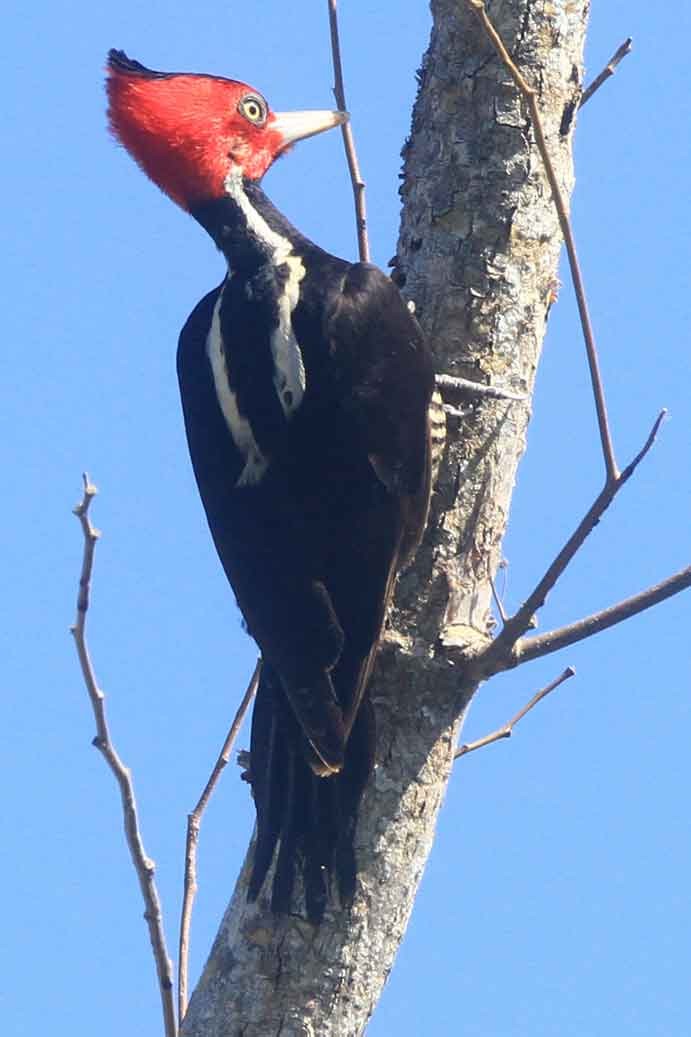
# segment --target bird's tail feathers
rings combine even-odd
[[[374,714],[369,700],[365,697],[355,719],[345,750],[342,771],[327,778],[316,775],[310,756],[315,754],[301,730],[283,694],[275,671],[264,664],[253,715],[250,772],[257,815],[256,845],[248,895],[252,901],[258,897],[274,858],[276,859],[271,892],[271,907],[274,912],[285,913],[291,910],[297,872],[301,873],[307,916],[315,925],[320,922],[330,898],[333,879],[337,883],[341,905],[348,905],[354,896],[356,883],[356,864],[353,844],[358,806],[373,764],[374,750]]]

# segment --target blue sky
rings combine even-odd
[[[159,1007],[138,890],[124,850],[116,788],[90,743],[94,727],[69,638],[82,545],[72,513],[86,468],[100,487],[93,518],[102,531],[90,625],[91,645],[118,746],[135,775],[147,849],[156,860],[171,949],[176,941],[186,814],[197,797],[255,660],[204,526],[186,454],[173,360],[178,331],[197,299],[223,276],[221,261],[203,232],[151,186],[105,132],[102,68],[107,47],[118,46],[155,68],[216,72],[248,80],[278,108],[331,106],[326,4],[201,5],[123,2],[105,7],[78,3],[12,9],[7,15],[3,125],[5,344],[0,415],[0,463],[6,476],[2,524],[4,586],[2,734],[5,852],[0,1012],[7,1035],[64,1034],[158,1033]],[[689,1034],[691,822],[689,596],[680,596],[650,614],[484,687],[472,709],[464,737],[471,739],[504,722],[535,690],[571,663],[579,674],[524,721],[515,738],[458,762],[406,941],[368,1033],[373,1037],[456,1034],[489,1036]],[[573,213],[621,462],[637,452],[660,406],[671,412],[657,445],[547,604],[543,630],[628,595],[690,562],[691,361],[689,357],[689,93],[681,43],[691,34],[691,13],[677,4],[673,20],[651,15],[648,3],[611,1],[594,7],[588,51],[589,73],[596,74],[625,35],[634,36],[634,53],[580,117]],[[505,550],[510,565],[506,604],[515,608],[600,488],[601,465],[585,361],[566,273],[560,299],[553,309],[525,460],[520,470]],[[366,179],[374,260],[384,265],[396,249],[399,149],[408,129],[415,70],[426,44],[430,21],[425,5],[408,3],[392,24],[384,5],[343,4],[342,31],[349,101]],[[268,193],[300,228],[336,254],[355,255],[351,200],[337,133],[304,143],[266,177]],[[198,973],[232,887],[253,821],[247,790],[231,767],[204,821],[200,854],[200,892],[193,928],[193,970]]]

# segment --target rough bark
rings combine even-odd
[[[348,1037],[362,1033],[377,1001],[403,935],[431,845],[461,720],[476,686],[464,678],[463,657],[491,636],[489,578],[498,563],[517,466],[524,449],[531,394],[562,240],[525,107],[478,24],[461,0],[435,0],[433,34],[422,66],[410,140],[405,147],[404,207],[394,276],[412,301],[434,348],[439,370],[528,394],[526,402],[465,399],[463,416],[449,416],[446,453],[435,493],[429,529],[413,568],[402,576],[372,685],[378,723],[378,765],[362,806],[356,839],[361,881],[352,911],[331,910],[318,930],[297,915],[275,920],[263,899],[251,906],[245,900],[248,871],[246,862],[181,1030],[184,1037],[257,1037],[261,1035]],[[557,173],[568,196],[573,184],[571,137],[582,75],[582,54],[589,3],[585,0],[494,0],[488,12],[529,81],[539,87],[546,134]]]

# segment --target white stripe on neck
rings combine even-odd
[[[220,312],[223,296],[222,287],[214,307],[212,321],[206,344],[207,355],[211,366],[217,399],[227,426],[237,448],[245,460],[244,468],[236,483],[238,487],[258,484],[263,476],[269,463],[262,453],[256,441],[249,421],[239,411],[236,395],[230,387],[228,370],[220,322]]]
[[[239,207],[246,221],[249,230],[273,252],[273,262],[278,265],[293,252],[290,241],[271,228],[259,211],[253,207],[244,189],[243,177],[241,168],[232,162],[224,182],[225,191]]]
[[[285,265],[288,269],[288,276],[278,301],[279,323],[271,337],[271,346],[274,363],[274,386],[284,413],[289,418],[301,403],[306,387],[305,369],[301,351],[292,327],[292,314],[299,300],[299,286],[305,275],[305,267],[300,257],[293,254],[291,242],[270,227],[262,215],[252,205],[244,189],[241,168],[232,163],[225,181],[226,192],[238,206],[246,222],[248,230],[267,246],[270,253],[269,261],[276,267]]]

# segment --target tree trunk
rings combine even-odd
[[[431,845],[463,714],[476,688],[465,677],[458,659],[491,636],[489,579],[498,562],[517,465],[524,449],[532,388],[556,276],[561,240],[557,219],[524,104],[477,21],[462,0],[434,0],[432,38],[421,69],[411,137],[404,150],[403,214],[394,277],[415,305],[436,357],[438,370],[528,395],[522,402],[467,396],[448,418],[447,445],[435,493],[428,530],[413,567],[402,576],[371,686],[378,722],[377,768],[361,806],[356,842],[360,882],[352,911],[330,910],[318,929],[297,915],[274,919],[264,897],[255,905],[246,904],[247,861],[182,1026],[182,1037],[264,1037],[268,1035],[346,1037],[361,1034],[376,1004],[402,938]],[[545,131],[557,175],[568,197],[573,184],[571,137],[580,92],[588,0],[494,0],[488,12],[528,81],[539,89]]]

